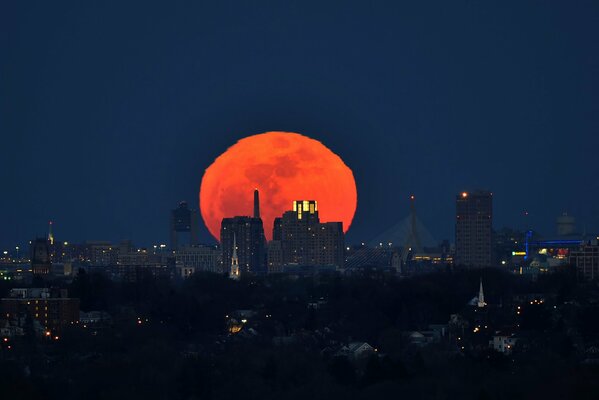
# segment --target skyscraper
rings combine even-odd
[[[189,208],[187,202],[182,201],[177,208],[171,211],[170,226],[170,233],[171,249],[176,250],[181,244],[188,245],[194,245],[198,243],[198,228],[199,218],[198,211]],[[188,235],[187,240],[182,241],[180,235],[184,234]]]
[[[492,193],[485,191],[477,191],[475,192],[465,192],[461,193],[456,196],[456,265],[462,265],[471,268],[482,268],[492,266]]]
[[[268,273],[280,273],[284,271],[282,269],[283,265],[282,242],[282,217],[275,217],[273,224],[273,240],[270,241],[267,246],[267,267]]]
[[[233,249],[236,248],[240,273],[242,274],[251,273],[258,274],[266,272],[266,242],[262,220],[259,216],[259,196],[257,190],[254,193],[254,216],[237,216],[229,218],[222,218],[220,240],[221,243],[224,272],[230,272],[228,267],[231,262],[233,255]]]
[[[293,209],[284,213],[280,221],[275,219],[273,238],[280,235],[282,258],[283,264],[295,264],[309,266],[335,266],[342,269],[344,260],[344,238],[342,222],[333,222],[321,223],[319,219],[317,202],[313,200],[299,200],[293,202]]]

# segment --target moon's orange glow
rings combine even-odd
[[[256,187],[260,193],[260,207],[266,238],[271,241],[274,218],[279,217],[286,211],[291,210],[293,200],[317,200],[320,222],[342,221],[345,232],[350,227],[357,205],[357,192],[353,173],[340,157],[318,141],[296,133],[284,132],[268,132],[247,137],[240,140],[221,155],[207,168],[202,179],[199,197],[202,217],[211,234],[219,240],[221,222],[224,217],[243,216],[251,216],[253,212],[253,192]]]

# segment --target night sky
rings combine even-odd
[[[229,146],[244,136],[271,130],[295,131],[319,140],[341,156],[354,173],[358,188],[358,210],[347,238],[350,243],[369,240],[409,214],[408,194],[416,193],[419,216],[437,239],[453,239],[456,192],[478,188],[493,190],[495,206],[494,228],[523,226],[522,210],[529,210],[530,225],[544,233],[553,234],[555,217],[565,210],[577,217],[580,228],[599,232],[599,188],[597,156],[599,149],[599,2],[441,1],[429,2],[282,1],[264,2],[115,2],[4,2],[0,9],[0,183],[0,245],[9,248],[46,232],[48,219],[55,220],[55,237],[68,241],[133,239],[139,246],[168,241],[168,212],[185,198],[196,208],[202,171]],[[212,241],[205,228],[201,240]]]

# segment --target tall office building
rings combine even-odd
[[[492,193],[485,191],[477,191],[475,192],[464,192],[457,195],[456,200],[456,265],[462,265],[471,268],[482,268],[492,266]]]
[[[273,240],[277,241],[281,241],[282,239],[282,230],[281,232],[282,226],[281,228],[282,222],[282,217],[277,217],[274,219],[273,226]]]
[[[170,226],[170,233],[171,249],[176,250],[181,245],[194,245],[198,243],[198,233],[199,215],[197,210],[193,210],[189,208],[187,202],[182,201],[177,208],[171,211]],[[187,240],[182,240],[184,235],[188,236]]]
[[[282,242],[282,217],[275,217],[273,224],[273,239],[268,243],[267,250],[267,267],[268,273],[280,273],[284,271],[282,269],[283,265]]]
[[[284,213],[280,220],[275,220],[273,236],[280,236],[282,259],[283,264],[293,264],[309,266],[335,266],[342,269],[344,260],[344,238],[342,222],[333,222],[321,223],[319,219],[317,202],[313,200],[300,200],[293,202],[293,209]]]
[[[236,246],[240,273],[243,275],[248,273],[259,274],[266,272],[266,241],[264,233],[263,223],[260,217],[258,191],[254,191],[254,216],[237,216],[229,218],[223,218],[221,225],[221,231],[220,238],[222,253],[223,272],[228,272],[233,255],[233,250]]]
[[[283,272],[282,244],[281,240],[272,240],[268,243],[267,250],[267,272],[270,274],[275,273],[279,273]]]

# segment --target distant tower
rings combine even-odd
[[[232,259],[232,247],[237,251],[239,269],[241,274],[259,274],[266,273],[266,242],[264,232],[263,222],[260,217],[248,216],[236,216],[232,217],[224,217],[221,222],[220,240],[222,252],[222,267],[226,273],[228,261]],[[254,190],[254,215],[259,215],[259,199],[258,191]],[[233,244],[239,237],[239,246]]]
[[[487,191],[477,191],[473,192],[465,192],[461,193],[456,196],[456,223],[455,227],[456,231],[456,255],[455,264],[470,268],[484,268],[492,266],[492,193]]]
[[[54,238],[52,230],[53,221],[49,221],[48,234],[48,241],[50,245],[54,245]]]
[[[479,308],[482,308],[486,306],[486,304],[484,298],[484,293],[483,289],[482,278],[480,280],[479,293],[478,298],[478,302],[477,304]]]
[[[404,247],[402,253],[402,260],[405,264],[410,250],[414,250],[416,252],[423,252],[422,248],[421,243],[419,236],[417,232],[417,223],[415,207],[415,196],[411,194],[410,199],[410,207],[411,211],[410,226],[410,230],[405,242]]]
[[[234,234],[233,248],[232,253],[230,270],[229,274],[229,278],[235,280],[239,280],[240,278],[239,260],[238,257],[237,252],[236,235]]]
[[[259,197],[259,193],[258,189],[255,189],[254,192],[254,210],[253,217],[256,218],[260,218],[260,210]]]
[[[49,245],[49,241],[44,238],[39,238],[34,240],[31,244],[31,261],[32,271],[34,275],[46,275],[50,274],[51,270],[51,261]]]
[[[198,224],[199,218],[198,211],[189,208],[187,202],[182,201],[177,208],[171,211],[170,222],[170,232],[171,250],[177,250],[180,245],[194,245],[198,243]]]

